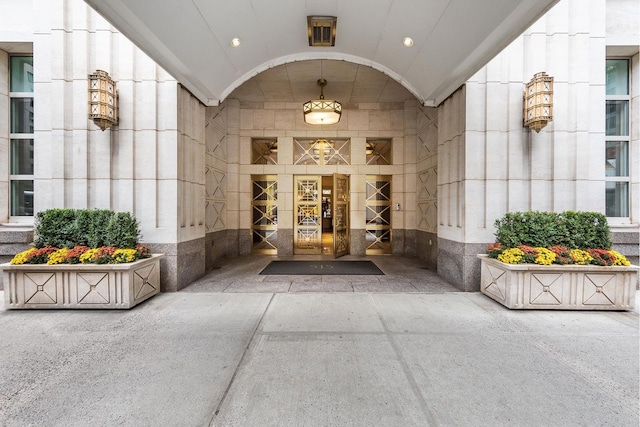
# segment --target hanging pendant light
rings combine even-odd
[[[328,125],[338,123],[341,117],[342,107],[340,103],[334,100],[324,100],[323,88],[327,85],[327,81],[324,79],[320,79],[316,82],[321,89],[320,99],[315,100],[311,100],[303,104],[304,121],[309,124]]]

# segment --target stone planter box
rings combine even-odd
[[[160,260],[163,255],[156,254],[148,258],[129,263],[119,264],[61,264],[57,265],[35,264],[14,265],[4,264],[0,265],[3,272],[5,304],[6,309],[128,309],[160,292]]]
[[[531,264],[506,264],[482,254],[477,256],[481,261],[481,292],[510,309],[549,309],[572,310],[630,310],[634,308],[638,275],[638,268],[633,266],[552,265],[546,266]]]

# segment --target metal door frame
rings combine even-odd
[[[333,176],[333,188],[332,193],[333,201],[333,207],[332,211],[333,219],[333,255],[335,259],[350,253],[350,176],[334,173]]]
[[[251,175],[252,189],[252,253],[256,254],[277,255],[277,231],[278,227],[277,212],[278,208],[277,193],[277,175]],[[260,186],[256,183],[262,181],[268,184],[264,187]],[[256,195],[256,184],[262,191]],[[261,240],[257,243],[253,241],[257,238]],[[275,237],[275,242],[271,241]]]
[[[305,254],[322,254],[322,248],[322,179],[322,175],[294,175],[294,235],[293,249],[294,255]]]
[[[392,218],[393,214],[392,207],[392,175],[367,175],[365,183],[365,195],[366,199],[365,214],[365,229],[366,255],[392,254]],[[388,196],[384,194],[384,190],[388,188]],[[378,183],[382,183],[382,186],[378,188]]]

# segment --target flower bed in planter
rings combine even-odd
[[[5,306],[10,309],[51,308],[93,309],[130,308],[160,292],[160,260],[163,255],[151,255],[148,248],[138,244],[139,229],[137,220],[129,213],[104,210],[50,209],[36,213],[34,225],[35,238],[33,247],[14,256],[10,263],[0,265],[4,278]]]
[[[128,309],[160,292],[160,261],[163,256],[157,254],[134,262],[118,264],[57,264],[53,265],[41,264],[2,264],[4,283],[5,307],[11,309]]]
[[[497,241],[487,246],[487,255],[478,255],[481,261],[481,292],[509,308],[516,309],[624,310],[634,309],[639,269],[631,265],[623,255],[611,249],[610,231],[605,216],[596,212],[581,212],[569,211],[561,213],[529,211],[508,213],[495,223]]]
[[[639,268],[631,266],[563,265],[513,264],[507,264],[482,254],[477,256],[481,259],[481,292],[491,298],[511,309],[548,309],[581,310],[630,310],[634,308]]]

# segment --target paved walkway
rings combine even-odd
[[[415,292],[434,293],[455,292],[459,290],[439,277],[435,271],[425,268],[422,262],[416,258],[407,258],[391,256],[362,257],[344,256],[339,260],[372,260],[386,274],[382,275],[355,275],[347,276],[325,275],[301,275],[289,276],[283,275],[265,276],[259,274],[272,260],[285,260],[294,258],[268,256],[248,256],[225,259],[221,268],[212,270],[205,276],[184,289],[183,292],[266,292],[275,293],[298,292]],[[296,256],[295,260],[331,260],[333,259],[315,256]]]
[[[202,280],[183,292],[158,295],[129,311],[0,311],[0,426],[474,426],[639,426],[639,312],[610,312],[510,311],[480,294],[441,291],[387,292],[359,292],[353,283],[351,292],[296,292],[293,278],[286,292],[232,292],[239,283],[233,280],[219,292],[213,280]]]

